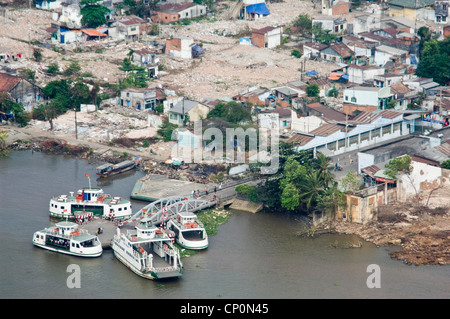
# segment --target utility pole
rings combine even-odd
[[[77,132],[77,112],[76,107],[74,108],[75,114],[75,133],[76,139],[78,139]]]

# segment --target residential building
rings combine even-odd
[[[422,92],[428,95],[433,92],[433,90],[440,86],[439,83],[434,82],[432,78],[425,78],[413,77],[415,78],[408,79],[403,81],[403,85],[404,84],[412,90],[418,93],[422,93]]]
[[[167,111],[170,123],[175,124],[179,126],[184,126],[185,123],[197,121],[206,118],[210,110],[209,107],[199,102],[185,99],[181,98],[171,107]]]
[[[186,2],[184,3],[166,3],[158,4],[153,13],[152,20],[155,22],[161,22],[165,24],[172,23],[181,20],[186,19],[190,19],[207,15],[207,6],[198,4],[193,2]]]
[[[128,17],[122,18],[117,21],[117,34],[118,38],[133,41],[140,39],[141,35],[145,33],[146,27],[147,22],[144,20],[136,16],[130,16]]]
[[[322,30],[324,31],[328,31],[333,34],[340,35],[344,35],[347,30],[347,20],[344,18],[340,17],[336,18],[332,17],[320,17],[322,18],[318,18],[312,19],[312,24],[313,26],[317,25],[321,26]]]
[[[194,40],[190,37],[179,36],[166,40],[165,54],[175,57],[186,59],[191,59],[193,56],[193,52]]]
[[[35,4],[36,8],[42,9],[45,10],[50,10],[61,9],[62,7],[62,3],[68,1],[58,0],[35,0]]]
[[[406,110],[408,106],[412,99],[416,97],[416,93],[415,92],[411,90],[402,83],[391,84],[391,93],[393,94],[393,98],[396,102],[394,109],[399,110]]]
[[[291,130],[298,132],[309,133],[325,124],[345,121],[346,115],[338,111],[319,103],[313,103],[301,106],[295,111],[291,111]]]
[[[41,88],[33,83],[22,78],[17,76],[11,75],[4,73],[0,73],[0,93],[4,92],[8,93],[11,99],[17,103],[21,103],[26,111],[31,112],[34,105],[40,103],[44,100],[44,96]]]
[[[252,34],[251,43],[256,46],[262,48],[275,48],[281,44],[281,38],[283,30],[283,27],[276,27],[269,26],[254,30],[253,29]]]
[[[157,53],[154,51],[149,50],[145,49],[140,49],[142,50],[137,50],[133,51],[132,62],[133,64],[147,69],[148,73],[149,78],[157,78],[158,76],[159,58],[157,57]]]
[[[363,14],[353,18],[353,33],[354,35],[358,35],[361,33],[365,32],[369,32],[374,28],[380,28],[381,26],[381,16],[378,14]]]
[[[348,88],[344,90],[344,103],[362,105],[369,105],[376,106],[380,109],[385,109],[389,101],[393,98],[393,94],[391,92],[390,87],[379,88],[377,87],[368,87],[358,86],[354,87]]]
[[[239,16],[241,19],[248,20],[255,20],[260,19],[269,15],[270,15],[270,13],[266,5],[265,0],[243,0],[241,5],[239,2],[236,7],[240,11]]]
[[[124,107],[132,107],[138,110],[154,110],[156,106],[157,102],[157,93],[155,88],[128,88],[121,91],[120,99],[119,104]]]
[[[266,104],[266,100],[271,93],[269,89],[265,88],[252,87],[245,90],[234,96],[233,95],[233,100],[239,101],[244,103],[245,104],[250,103],[257,106],[265,106]]]
[[[303,56],[310,58],[310,59],[315,58],[319,58],[321,57],[321,53],[320,52],[328,47],[327,45],[317,42],[312,42],[308,43],[305,43],[303,46]]]
[[[269,129],[269,130],[274,129],[281,131],[286,130],[291,128],[291,108],[274,108],[276,109],[262,111],[258,115],[258,127]]]
[[[322,0],[322,14],[325,15],[344,15],[349,13],[350,5],[349,1],[347,0]]]
[[[347,68],[347,73],[349,77],[349,81],[353,83],[361,84],[366,83],[372,83],[374,79],[375,76],[384,74],[384,68],[378,67],[379,66],[369,65],[361,66],[353,64],[349,64]]]
[[[322,59],[335,62],[338,63],[349,63],[349,62],[352,58],[354,54],[354,53],[348,46],[341,42],[342,43],[333,43],[331,44],[327,47],[320,51]]]
[[[376,47],[374,57],[374,61],[375,65],[384,66],[385,64],[393,59],[401,59],[399,60],[405,59],[408,54],[408,51],[400,49],[385,45],[380,45]]]
[[[431,7],[435,4],[435,0],[391,0],[387,3],[388,7],[388,13],[390,17],[398,17],[398,16],[407,18],[411,20],[415,20],[419,18],[430,15],[432,12],[434,15],[434,9]]]
[[[401,83],[405,75],[393,73],[382,73],[375,76],[374,75],[373,82],[373,86],[378,87],[382,87],[391,86],[395,84]]]
[[[80,12],[81,10],[80,6],[77,4],[68,4],[64,2],[64,3],[60,4],[62,5],[61,14],[59,18],[59,22],[64,25],[71,28],[81,28],[81,22],[82,16]]]

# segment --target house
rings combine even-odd
[[[271,93],[269,89],[265,88],[261,88],[253,87],[246,90],[245,90],[234,96],[233,95],[233,100],[243,102],[244,104],[251,103],[258,106],[265,106],[266,102],[266,100]]]
[[[415,78],[408,79],[403,81],[403,85],[404,84],[412,90],[418,93],[424,92],[427,96],[428,95],[436,88],[440,86],[438,83],[434,82],[432,78],[425,78],[413,77]]]
[[[81,32],[82,36],[83,36],[85,41],[93,40],[104,39],[108,37],[107,33],[101,32],[97,29],[82,29]]]
[[[321,53],[320,52],[328,47],[327,45],[317,42],[312,42],[308,43],[305,43],[303,46],[303,56],[310,58],[319,58],[321,57]]]
[[[450,12],[450,1],[446,0],[447,1],[436,1],[434,5],[435,13],[435,23],[442,24],[448,24]]]
[[[341,17],[337,18],[331,17],[320,17],[322,18],[318,18],[312,19],[312,23],[313,27],[316,25],[321,27],[323,31],[328,31],[332,34],[340,35],[344,35],[344,34],[347,29],[347,21],[346,19]]]
[[[376,65],[383,66],[388,62],[392,60],[393,59],[406,59],[407,54],[408,56],[408,51],[400,49],[385,45],[380,45],[376,47],[374,57],[374,62]]]
[[[379,75],[383,75],[385,71],[384,68],[372,65],[358,66],[360,65],[350,64],[347,68],[347,73],[349,77],[349,81],[353,83],[361,84],[366,83],[372,83],[375,76]]]
[[[367,65],[373,63],[373,53],[375,49],[376,44],[375,43],[362,40],[358,39],[354,40],[349,38],[354,38],[353,36],[343,37],[343,43],[347,45],[353,52],[356,60],[356,64],[361,65]]]
[[[146,21],[136,16],[128,16],[118,20],[116,23],[117,33],[116,37],[119,39],[123,39],[127,40],[134,41],[138,40],[141,36],[141,35],[145,33],[146,29]]]
[[[376,75],[373,79],[373,86],[377,87],[381,87],[392,86],[393,84],[397,84],[402,82],[404,75],[395,73],[383,73]]]
[[[283,27],[276,27],[269,26],[254,30],[253,29],[252,34],[251,43],[256,46],[262,48],[275,48],[281,44],[281,38],[283,30]]]
[[[153,13],[152,18],[153,22],[161,22],[165,24],[172,23],[181,20],[186,19],[190,19],[207,15],[207,6],[198,4],[193,2],[186,2],[184,3],[166,3],[158,4]]]
[[[120,99],[119,104],[124,107],[132,107],[138,110],[154,110],[156,106],[157,102],[157,93],[155,88],[128,88],[121,91]]]
[[[403,117],[403,113],[390,110],[372,112],[362,112],[350,120],[340,122],[324,124],[306,134],[302,133],[297,133],[288,140],[293,143],[296,150],[312,150],[314,153],[321,152],[328,156],[332,156],[360,149],[364,147],[370,146],[402,136],[410,134],[407,128],[408,122]]]
[[[344,90],[344,103],[354,104],[361,105],[369,105],[376,106],[380,109],[385,109],[389,101],[393,98],[393,94],[391,92],[390,87],[379,88],[377,87],[368,87],[359,86],[355,87],[348,88]]]
[[[17,103],[21,103],[26,111],[31,112],[34,105],[43,101],[44,97],[42,90],[40,87],[20,77],[11,75],[4,73],[0,73],[0,93],[4,92],[8,93],[11,99]]]
[[[341,42],[339,43],[334,43],[330,44],[327,48],[322,49],[320,52],[322,59],[335,62],[338,63],[348,63],[352,58],[354,53],[348,46]]]
[[[81,18],[82,20],[81,10],[80,6],[77,4],[69,4],[64,2],[64,3],[60,4],[62,5],[61,14],[59,18],[59,22],[70,28],[81,28]]]
[[[184,126],[185,122],[192,122],[200,120],[207,117],[210,110],[209,107],[199,102],[185,99],[186,98],[180,98],[173,106],[169,107],[167,111],[170,123],[175,124],[179,126]]]
[[[380,28],[381,26],[381,16],[376,14],[363,14],[353,18],[353,33],[354,35],[358,35],[361,33],[365,32],[369,32],[374,28]]]
[[[258,127],[265,128],[270,130],[275,129],[279,131],[285,130],[291,128],[291,108],[274,108],[276,109],[263,111],[258,114]]]
[[[139,49],[141,50],[137,50],[133,51],[132,61],[132,64],[142,67],[147,69],[149,78],[156,78],[158,77],[158,73],[159,59],[155,51],[153,51],[146,49]]]
[[[415,97],[416,94],[402,83],[391,84],[391,93],[393,94],[393,98],[396,102],[394,109],[399,110],[406,110],[413,97]]]
[[[349,13],[350,5],[349,1],[347,0],[322,0],[322,14],[325,15],[344,15]]]
[[[179,36],[172,38],[166,40],[165,53],[171,56],[186,59],[191,59],[193,56],[193,52],[194,40],[190,37]]]
[[[387,3],[388,7],[388,13],[390,17],[398,17],[398,16],[407,18],[413,20],[420,18],[422,18],[427,15],[434,12],[433,6],[436,0],[391,0]]]
[[[340,112],[319,103],[312,103],[303,106],[294,111],[291,112],[291,129],[298,132],[309,133],[325,124],[345,121],[346,115]]]
[[[77,42],[81,42],[85,41],[85,38],[83,34],[80,30],[71,30],[61,26],[59,29],[59,32],[57,32],[57,37],[59,34],[59,42],[64,44],[68,44]]]
[[[270,13],[266,5],[265,0],[243,0],[243,1],[237,4],[235,8],[237,9],[235,10],[240,10],[239,14],[239,18],[241,19],[248,20],[256,20],[267,16],[271,14]]]
[[[35,3],[36,8],[46,10],[50,10],[61,9],[62,7],[62,3],[67,1],[61,0],[36,0]]]
[[[294,99],[299,97],[306,96],[306,92],[303,90],[291,84],[287,83],[286,85],[274,88],[271,89],[273,94],[276,99],[285,101],[289,104],[291,104],[293,100]]]

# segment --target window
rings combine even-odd
[[[345,148],[345,139],[342,139],[338,141],[338,148],[340,149]]]
[[[393,127],[393,131],[394,133],[400,131],[401,131],[401,123],[395,123]]]
[[[358,135],[357,135],[350,137],[349,140],[349,145],[358,144]]]
[[[345,96],[345,100],[348,101],[348,96]]]
[[[370,138],[370,132],[365,132],[367,133],[362,133],[360,136],[360,140],[361,142],[366,141],[368,141]]]
[[[381,129],[379,128],[374,130],[373,129],[371,136],[372,134],[372,139],[378,137],[380,137],[381,133],[380,135],[380,131]]]
[[[333,143],[328,143],[326,146],[328,150],[335,151],[336,149],[336,142],[331,142]]]
[[[392,133],[391,132],[391,125],[386,125],[388,126],[384,126],[382,129],[382,133],[383,135],[388,134]]]
[[[351,103],[352,102],[356,103],[357,100],[356,97],[352,97],[351,99]]]

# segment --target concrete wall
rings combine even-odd
[[[336,218],[345,219],[351,222],[365,224],[377,218],[378,209],[381,205],[385,205],[396,200],[396,188],[387,189],[386,184],[380,184],[355,193],[346,195],[346,208],[338,210],[336,214]]]

